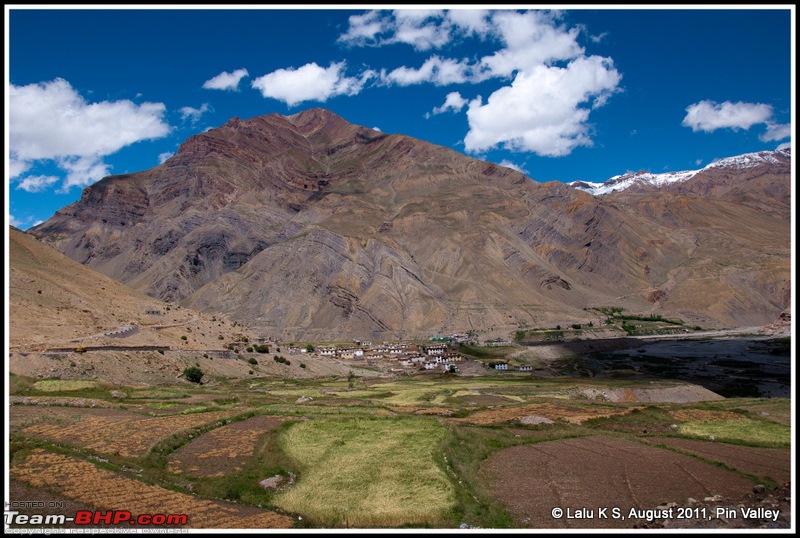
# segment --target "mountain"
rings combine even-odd
[[[11,351],[34,351],[62,347],[70,348],[111,345],[132,346],[168,346],[174,349],[204,349],[221,347],[217,336],[223,333],[226,341],[234,341],[237,330],[228,321],[184,308],[172,308],[163,302],[147,296],[70,259],[31,235],[12,227],[9,231],[9,343]]]
[[[733,184],[743,179],[729,178],[730,187],[696,184],[697,192],[628,192],[613,196],[595,196],[559,182],[539,184],[516,171],[403,135],[390,135],[350,124],[328,110],[312,109],[289,116],[274,114],[243,120],[234,118],[222,126],[187,139],[176,155],[152,170],[106,178],[84,190],[82,198],[30,232],[72,258],[153,297],[209,312],[221,312],[265,335],[290,339],[399,338],[473,329],[500,336],[521,327],[543,326],[596,319],[585,307],[615,305],[639,312],[677,315],[704,325],[754,325],[772,322],[788,304],[790,244],[788,212],[789,167],[784,163],[765,176],[757,166],[745,173],[760,190],[752,196]],[[759,210],[756,198],[766,191],[778,198],[769,213]]]
[[[626,173],[611,178],[602,183],[594,183],[582,181],[574,181],[568,184],[574,187],[594,195],[602,195],[627,190],[646,191],[684,183],[694,178],[709,176],[714,178],[714,183],[718,184],[720,174],[728,176],[737,174],[741,172],[746,174],[753,169],[774,169],[784,173],[791,162],[791,148],[781,150],[756,152],[718,160],[699,170],[692,170],[655,174],[643,171]]]

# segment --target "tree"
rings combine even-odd
[[[313,345],[309,343],[306,347],[307,352],[314,352],[315,349]]]
[[[192,367],[188,367],[184,370],[183,374],[186,379],[191,382],[199,384],[204,374],[200,368],[193,366]]]

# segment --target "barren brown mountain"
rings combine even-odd
[[[88,348],[100,346],[162,346],[180,350],[220,348],[219,335],[231,342],[244,330],[219,317],[170,305],[147,296],[75,262],[29,234],[12,227],[9,231],[10,274],[9,283],[9,343],[11,352],[26,352],[57,348]]]
[[[267,336],[318,341],[350,337],[399,338],[473,329],[504,336],[517,328],[596,320],[584,307],[619,306],[638,313],[673,315],[704,326],[762,325],[774,321],[790,302],[789,165],[718,171],[719,177],[701,174],[681,186],[657,191],[594,196],[558,182],[538,184],[518,172],[402,135],[390,135],[350,124],[327,110],[315,109],[285,117],[277,114],[230,122],[185,141],[177,154],[156,168],[135,174],[108,177],[84,190],[81,200],[61,210],[31,232],[78,261],[151,296],[208,312],[222,312]]]

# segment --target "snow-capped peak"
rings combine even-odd
[[[723,168],[742,169],[751,168],[763,164],[779,164],[791,159],[791,149],[784,149],[780,150],[755,152],[718,160],[699,170],[693,170],[655,174],[643,171],[631,172],[613,177],[602,183],[596,183],[581,181],[570,182],[569,185],[594,195],[601,195],[624,190],[636,185],[650,185],[658,187],[668,184],[685,182],[703,171],[714,168]]]

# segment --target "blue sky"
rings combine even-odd
[[[222,124],[232,117],[248,118],[271,113],[292,114],[311,107],[326,107],[352,123],[420,138],[479,158],[520,169],[535,181],[602,181],[627,171],[646,170],[655,173],[701,168],[716,159],[791,145],[794,96],[794,8],[788,5],[694,9],[646,6],[640,9],[592,8],[482,10],[470,5],[426,10],[286,8],[282,9],[148,9],[137,7],[106,9],[43,9],[6,5],[6,158],[8,222],[25,229],[52,216],[55,211],[79,199],[82,189],[107,175],[147,170],[170,156],[187,137]]]

